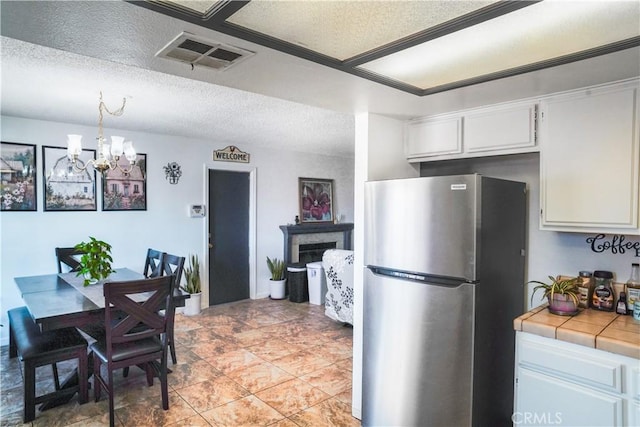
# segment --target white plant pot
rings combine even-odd
[[[270,299],[285,299],[285,289],[286,279],[281,280],[270,280]]]
[[[183,314],[187,316],[193,316],[198,315],[201,311],[201,293],[197,293],[195,294],[190,294],[190,298],[185,300],[185,306]]]

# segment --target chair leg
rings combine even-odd
[[[102,388],[100,381],[101,362],[99,358],[98,357],[94,357],[94,394],[95,402],[98,402],[100,398],[101,394],[101,386]]]
[[[55,390],[58,391],[60,390],[60,384],[57,366],[58,365],[54,362],[51,366],[52,366],[54,381]]]
[[[31,361],[24,361],[24,397],[23,401],[24,405],[24,409],[23,422],[26,423],[35,420],[35,371],[36,367]]]
[[[177,360],[175,348],[174,343],[174,331],[172,326],[168,331],[168,339],[169,343],[168,344],[170,351],[173,365],[177,364]]]
[[[78,357],[78,377],[79,385],[78,398],[80,405],[88,402],[88,362],[88,358],[86,350],[81,352]]]
[[[167,358],[165,354],[161,363],[159,375],[161,386],[162,402],[162,406],[164,410],[168,410],[169,408],[168,392],[167,375]]]
[[[145,365],[145,370],[147,379],[147,383],[149,387],[153,386],[153,382],[154,372],[152,364],[148,361]]]
[[[114,394],[113,375],[113,371],[110,369],[108,369],[108,386],[107,391],[109,399],[109,409],[110,427],[114,427],[115,423],[114,402]]]
[[[129,373],[129,367],[125,367],[124,369],[123,367],[123,377],[127,377]]]

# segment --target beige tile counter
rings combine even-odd
[[[561,316],[550,313],[545,305],[533,309],[514,320],[514,327],[515,331],[521,331],[602,350],[634,358],[640,359],[640,322],[635,320],[629,315],[619,315],[615,313],[598,311],[593,309],[581,309],[576,316]]]

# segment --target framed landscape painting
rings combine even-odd
[[[103,176],[102,183],[102,211],[131,210],[146,210],[147,206],[146,191],[146,170],[147,154],[137,153],[135,164],[129,170],[130,166],[126,158],[122,157],[118,162],[127,173],[119,169],[108,170]]]
[[[302,224],[307,223],[333,222],[334,218],[333,203],[333,180],[309,178],[299,178],[300,219]]]
[[[37,211],[36,192],[36,145],[5,142],[0,142],[0,211]]]
[[[43,170],[45,190],[44,195],[44,211],[97,211],[96,194],[96,173],[92,167],[82,170],[78,170],[67,156],[67,148],[43,146]],[[77,160],[78,167],[85,167],[88,161],[95,158],[96,150],[83,149]]]

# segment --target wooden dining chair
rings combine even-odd
[[[162,406],[165,411],[169,408],[167,379],[167,357],[168,341],[167,336],[168,318],[173,317],[174,309],[172,294],[173,281],[172,276],[161,276],[147,279],[104,283],[105,309],[105,338],[97,341],[89,346],[94,354],[94,390],[96,403],[100,398],[102,388],[107,392],[109,399],[109,408],[110,426],[114,427],[114,392],[113,371],[135,365],[143,367],[146,372],[148,385],[153,386],[153,377],[158,375],[161,387]],[[106,365],[107,378],[102,377],[101,365]],[[163,309],[166,314],[160,314]]]
[[[162,275],[163,259],[164,253],[160,251],[150,248],[148,248],[143,271],[144,276],[148,278],[151,277],[156,277]]]
[[[84,251],[78,250],[73,247],[56,247],[55,250],[58,266],[58,273],[63,273],[62,268],[64,264],[69,268],[71,272],[78,272],[81,268],[80,262],[77,258],[85,253]]]
[[[185,257],[182,257],[170,254],[164,253],[162,265],[162,275],[169,275],[174,277],[173,294],[179,293],[179,289],[184,268],[185,261]],[[171,316],[169,320],[168,332],[169,346],[172,362],[175,366],[177,360],[174,342],[174,320],[175,316]]]
[[[173,277],[174,282],[172,287],[174,296],[178,291],[184,267],[185,257],[180,257],[162,252],[149,248],[147,252],[147,257],[145,262],[144,273],[145,277],[169,276]],[[174,342],[174,329],[175,311],[168,318],[168,327],[167,336],[172,362],[175,366],[177,362],[177,357]],[[129,373],[128,367],[123,368],[123,376],[127,377]]]

